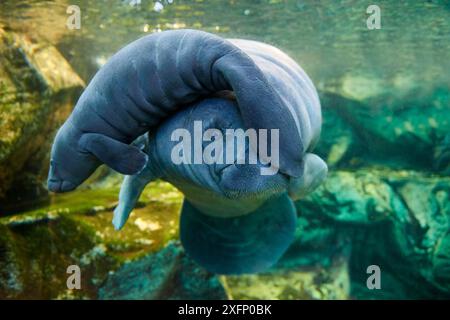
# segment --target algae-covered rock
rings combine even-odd
[[[345,171],[331,172],[324,184],[315,192],[306,198],[296,203],[300,216],[305,215],[309,217],[315,215],[323,218],[316,227],[306,231],[305,238],[310,234],[319,234],[319,230],[334,230],[336,239],[345,239],[351,241],[351,251],[349,267],[352,284],[352,297],[361,298],[450,298],[450,283],[447,273],[450,263],[448,252],[450,223],[450,178],[409,171],[379,170],[372,168],[355,172]],[[368,265],[378,265],[382,272],[382,290],[369,290],[366,286],[367,275],[366,270]],[[298,242],[302,239],[300,234]]]
[[[68,115],[84,84],[80,78],[54,46],[34,40],[23,34],[7,32],[0,29],[0,209],[3,214],[9,211],[22,210],[43,200],[47,199],[47,192],[43,187],[48,165],[48,155],[54,131]]]
[[[356,165],[376,163],[395,168],[403,168],[407,167],[425,171],[446,172],[450,163],[450,139],[448,131],[450,124],[450,84],[444,84],[440,87],[436,87],[425,92],[411,91],[411,95],[406,95],[400,99],[393,95],[385,94],[376,96],[372,99],[356,99],[359,97],[349,97],[340,92],[336,93],[322,92],[321,96],[324,107],[324,116],[327,116],[327,108],[331,109],[345,121],[343,126],[338,122],[333,126],[326,125],[333,117],[328,116],[329,120],[324,121],[325,129],[322,133],[322,140],[326,143],[332,137],[339,136],[333,140],[343,139],[344,143],[341,149],[361,159],[355,163],[347,162],[347,167],[354,167]],[[342,130],[342,127],[355,133],[352,137],[356,137],[357,144],[352,144],[348,133]],[[349,144],[353,150],[345,150]],[[335,156],[330,158],[333,165]]]
[[[145,190],[140,207],[133,211],[127,225],[119,232],[114,230],[112,223],[112,211],[117,201],[118,189],[88,190],[81,190],[71,193],[53,196],[48,206],[12,216],[0,218],[0,298],[29,299],[72,299],[76,298],[91,299],[97,298],[98,290],[109,274],[131,259],[136,259],[149,253],[158,251],[165,246],[167,242],[177,237],[178,231],[178,218],[182,197],[173,187],[161,182],[154,182]],[[81,272],[81,290],[68,290],[66,282],[69,276],[66,272],[69,265],[79,265]],[[161,193],[171,195],[157,200],[154,197]]]
[[[314,151],[325,160],[329,168],[342,167],[348,167],[350,163],[353,166],[360,157],[364,149],[357,135],[352,128],[333,106],[333,101],[327,95],[321,96],[323,122],[322,127],[320,141],[315,148]]]
[[[171,243],[166,247],[157,253],[148,255],[139,259],[127,263],[116,272],[110,275],[104,286],[100,287],[99,296],[100,299],[215,299],[226,299],[225,291],[219,280],[219,278],[198,266],[187,256],[179,243]]]
[[[350,290],[350,281],[347,266],[347,261],[344,259],[335,259],[331,265],[327,267],[314,266],[300,267],[285,269],[279,269],[275,268],[273,271],[260,274],[249,275],[231,276],[225,277],[224,282],[226,286],[229,299],[254,299],[277,300],[293,299],[297,300],[301,299],[314,300],[337,300],[348,299]]]
[[[313,267],[311,268],[325,269],[329,268],[338,260],[348,261],[351,250],[351,240],[349,236],[344,233],[336,232],[336,228],[325,215],[317,214],[314,209],[304,210],[303,208],[309,204],[296,202],[298,215],[296,232],[294,241],[280,260],[274,267],[275,270],[287,270],[292,269]]]
[[[331,172],[322,186],[315,192],[306,198],[297,203],[301,212],[310,216],[314,214],[320,214],[339,222],[357,223],[366,224],[384,220],[406,211],[403,204],[393,191],[391,186],[382,180],[383,177],[369,170],[360,170],[355,172],[345,171],[339,171]]]
[[[99,243],[94,230],[67,215],[61,214],[48,214],[22,217],[11,220],[2,219],[0,226],[0,298],[31,299],[54,298],[67,295],[68,289],[66,283],[68,275],[65,270],[71,265],[79,265],[81,269],[81,290],[75,290],[70,293],[75,298],[91,298],[96,296],[95,283],[102,281],[109,270],[118,262],[107,254],[103,245]]]

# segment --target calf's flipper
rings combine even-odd
[[[128,145],[104,135],[95,133],[86,133],[81,136],[79,143],[79,147],[83,150],[91,153],[96,156],[99,160],[120,173],[128,175],[138,173],[146,166],[149,157],[137,147],[132,145]]]
[[[289,195],[293,200],[297,200],[307,195],[313,191],[324,181],[326,177],[328,172],[328,168],[325,162],[318,156],[312,153],[306,153],[303,160],[303,175],[299,178],[291,177],[288,190]]]

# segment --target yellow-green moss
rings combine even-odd
[[[98,190],[81,190],[65,194],[53,195],[50,205],[13,216],[0,218],[0,298],[95,298],[99,287],[106,278],[109,272],[118,268],[124,261],[136,258],[146,253],[158,250],[170,240],[178,237],[178,221],[182,195],[167,183],[156,182],[149,185],[142,197],[139,207],[133,211],[128,222],[121,231],[114,230],[111,222],[113,209],[118,197],[118,188]],[[82,274],[82,289],[73,291],[67,290],[66,283],[67,278],[66,269],[71,264],[79,264]]]

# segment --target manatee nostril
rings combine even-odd
[[[62,181],[61,187],[61,191],[65,192],[66,191],[70,191],[75,189],[76,187],[77,186],[73,183],[69,181]]]
[[[60,192],[61,190],[62,181],[57,179],[48,179],[47,184],[48,190],[54,192]]]

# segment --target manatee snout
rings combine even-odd
[[[48,190],[54,192],[65,192],[72,191],[91,175],[100,164],[98,160],[90,154],[86,152],[80,152],[77,142],[81,134],[71,127],[66,125],[64,125],[58,132],[55,139],[55,142],[52,147],[49,171],[47,182]]]
[[[52,160],[50,162],[50,166],[48,178],[47,182],[48,190],[54,192],[66,192],[74,190],[77,186],[77,184],[76,184],[71,181],[63,178],[57,173],[58,169],[57,170],[58,165]]]

